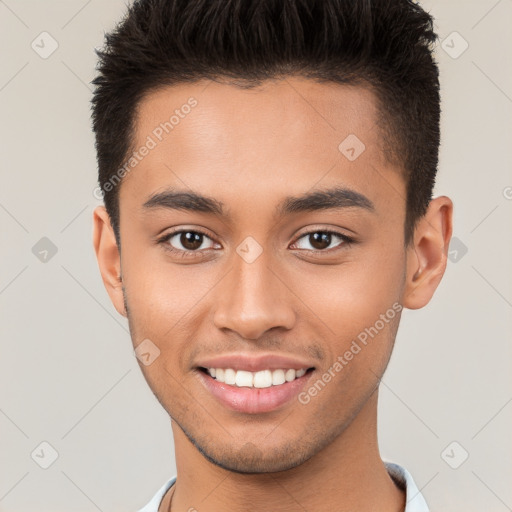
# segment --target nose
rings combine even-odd
[[[293,309],[293,295],[278,272],[270,268],[268,259],[265,251],[254,261],[249,263],[235,254],[233,267],[217,288],[216,308],[213,319],[215,326],[219,329],[228,329],[235,332],[241,337],[251,340],[257,340],[268,330],[275,328],[291,329],[295,323],[296,315]]]

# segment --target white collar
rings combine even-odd
[[[424,499],[410,473],[403,467],[395,463],[383,461],[387,470],[391,477],[406,494],[406,507],[404,512],[430,512]],[[137,512],[157,512],[164,495],[167,491],[176,481],[176,475],[167,481],[156,493],[148,504]]]

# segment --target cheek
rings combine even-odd
[[[379,359],[387,354],[392,345],[398,324],[401,308],[400,300],[403,284],[404,256],[400,251],[390,252],[389,246],[380,250],[368,251],[363,260],[355,258],[348,264],[339,266],[319,281],[318,276],[310,281],[304,292],[308,305],[328,327],[326,333],[332,340],[331,344],[332,350],[331,356],[334,360],[348,350],[353,340],[359,340],[362,348],[366,342],[373,345],[372,351],[364,350],[356,356],[360,363],[364,363],[366,356]]]
[[[200,306],[220,277],[211,269],[204,267],[200,271],[196,265],[175,265],[167,261],[162,251],[131,251],[127,250],[123,262],[123,269],[126,277],[124,281],[132,332],[134,344],[140,339],[148,338],[157,340],[161,350],[179,350],[178,343],[186,343],[187,329],[201,310]]]
[[[311,287],[311,291],[306,296],[312,298],[315,302],[315,308],[319,313],[328,314],[334,323],[345,323],[347,318],[352,319],[351,323],[367,322],[385,312],[395,302],[399,300],[402,283],[403,267],[397,263],[384,268],[380,265],[373,265],[355,265],[344,270],[341,266],[336,278],[326,280],[322,283],[321,292]]]
[[[322,318],[330,328],[326,333],[325,343],[329,355],[319,372],[317,378],[305,392],[302,403],[315,403],[320,423],[331,421],[332,414],[338,414],[340,418],[348,416],[360,406],[376,387],[386,368],[391,354],[400,318],[401,306],[387,286],[380,288],[374,286],[370,291],[365,287],[359,289],[359,293],[351,293],[342,291],[334,292],[331,300],[325,300]],[[323,413],[324,404],[329,402],[332,406],[329,413]],[[351,278],[358,282],[353,274]],[[355,283],[353,290],[358,289]],[[347,286],[351,285],[348,278]]]

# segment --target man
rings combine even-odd
[[[452,227],[452,201],[444,196],[432,198],[438,159],[440,112],[438,70],[431,53],[435,38],[431,17],[412,1],[323,0],[137,0],[107,40],[101,52],[93,104],[100,191],[106,203],[94,211],[94,245],[103,281],[117,311],[128,318],[132,341],[146,381],[171,418],[178,475],[168,480],[142,511],[339,511],[423,512],[429,509],[406,468],[381,459],[377,439],[377,406],[379,383],[390,358],[403,308],[418,309],[429,303],[444,273]]]

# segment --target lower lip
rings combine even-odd
[[[207,388],[222,404],[231,409],[240,412],[252,414],[270,412],[276,409],[290,401],[299,394],[312,374],[312,370],[290,382],[286,382],[281,385],[263,388],[238,387],[219,382],[201,370],[196,370],[199,375],[202,382]]]

